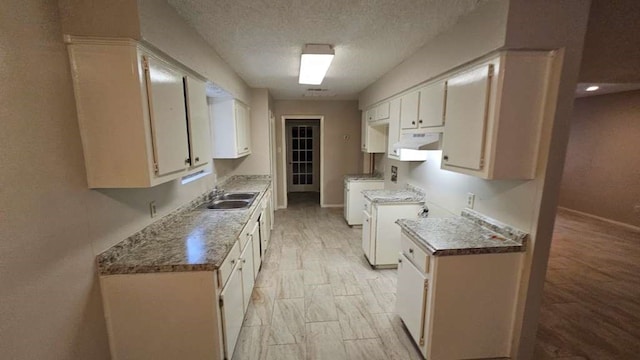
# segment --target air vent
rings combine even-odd
[[[330,89],[316,88],[308,88],[304,94],[302,94],[306,97],[330,97],[335,96],[335,92],[328,90]]]

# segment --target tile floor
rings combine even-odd
[[[372,271],[360,251],[361,230],[348,227],[342,218],[342,209],[320,209],[316,198],[307,194],[290,197],[288,209],[277,212],[271,245],[262,267],[233,357],[234,360],[341,359],[422,359],[398,318],[394,313],[396,278],[395,270]]]
[[[394,312],[396,275],[394,270],[371,270],[360,250],[361,230],[348,227],[342,217],[342,209],[320,209],[317,197],[305,193],[290,197],[289,209],[278,211],[270,249],[258,279],[234,355],[233,360],[290,359],[422,359]],[[534,359],[594,360],[607,359],[625,360],[640,359],[640,233],[561,211],[557,219],[545,287]]]

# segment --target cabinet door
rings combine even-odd
[[[418,118],[419,100],[420,94],[417,90],[401,97],[401,108],[400,121],[401,129],[413,129],[417,128],[418,124]]]
[[[426,86],[420,90],[419,121],[419,127],[436,127],[444,125],[444,120],[446,85],[446,81],[440,81]]]
[[[372,108],[366,111],[366,118],[367,122],[371,122],[377,120],[376,115],[376,108]]]
[[[395,99],[390,102],[389,113],[389,121],[388,144],[387,155],[391,158],[397,158],[399,154],[397,149],[392,146],[396,143],[399,142],[401,133],[400,130],[400,99]]]
[[[366,151],[367,145],[367,130],[368,124],[366,116],[366,112],[362,112],[361,127],[361,147],[362,151]]]
[[[241,154],[247,151],[248,148],[246,143],[245,130],[246,123],[245,122],[245,110],[243,105],[236,102],[234,106],[234,110],[236,137],[237,153]]]
[[[238,264],[235,268],[220,295],[223,304],[221,310],[223,317],[223,322],[225,345],[226,354],[228,359],[232,358],[237,339],[240,332],[244,317],[243,294],[243,285],[242,272]]]
[[[187,131],[187,123],[184,93],[183,76],[160,61],[150,57],[144,57],[147,64],[145,73],[146,77],[150,116],[153,139],[154,158],[157,165],[156,175],[163,175],[184,170],[190,164]]]
[[[443,164],[469,169],[480,170],[483,166],[485,135],[487,119],[487,109],[489,98],[490,77],[493,69],[493,65],[486,65],[451,78],[448,82],[446,105],[447,109],[443,142]]]
[[[396,297],[396,311],[403,321],[406,327],[415,341],[422,349],[426,311],[426,293],[428,288],[425,276],[401,253],[398,266]]]
[[[261,230],[263,226],[263,221],[264,210],[258,222],[256,222],[255,226],[250,236],[250,244],[252,244],[253,258],[253,272],[254,280],[257,276],[261,265],[262,260],[261,253]]]
[[[374,256],[372,249],[372,238],[371,240],[372,233],[371,229],[372,225],[371,216],[367,211],[363,211],[362,234],[362,248],[365,254],[371,263],[375,263],[375,259],[372,259],[372,256]]]
[[[244,138],[244,152],[246,153],[250,153],[251,151],[251,111],[250,107],[246,106],[244,108],[244,128],[243,132]]]
[[[375,113],[375,120],[383,120],[389,118],[390,114],[390,104],[388,101],[377,106]]]
[[[344,204],[343,211],[343,215],[348,224],[349,224],[349,207],[350,203],[349,198],[349,191],[350,191],[348,183],[344,183],[344,195],[343,200]]]
[[[246,311],[250,302],[253,288],[255,280],[254,274],[253,257],[253,238],[250,238],[248,243],[241,255],[241,271],[242,275],[243,297],[242,303],[243,305],[243,316]]]
[[[210,152],[211,144],[210,131],[210,126],[206,93],[206,84],[202,81],[188,76],[184,78],[185,84],[187,100],[188,124],[191,166],[195,167],[206,164],[210,161],[211,156]]]

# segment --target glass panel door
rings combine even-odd
[[[318,149],[318,144],[314,144],[319,139],[317,132],[319,128],[311,124],[298,124],[295,123],[286,125],[288,149],[288,192],[307,191],[318,191],[318,166],[313,162],[317,162],[319,158]]]

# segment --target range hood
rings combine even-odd
[[[401,134],[400,140],[397,143],[393,144],[394,154],[398,157],[400,161],[425,161],[427,158],[427,150],[441,150],[441,133],[424,133],[426,132],[416,133],[407,132]]]

